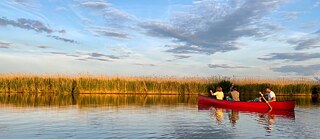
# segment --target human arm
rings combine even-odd
[[[269,102],[276,101],[276,97],[274,92],[272,90],[269,94],[271,99],[270,98]]]
[[[271,102],[276,101],[275,97],[272,97],[270,101],[268,102]]]
[[[270,111],[271,109],[272,111],[272,108],[268,101],[265,99],[261,91],[258,93],[262,96],[261,97],[265,102],[268,106]]]
[[[210,93],[212,96],[217,95],[211,90],[210,89]]]

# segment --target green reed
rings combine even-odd
[[[40,75],[26,75],[4,74],[0,74],[0,92],[5,93],[42,93],[47,94],[66,93],[77,94],[81,93],[86,94],[110,94],[114,93],[127,94],[177,94],[181,95],[196,94],[207,94],[209,89],[214,89],[222,81],[227,80],[236,84],[240,92],[244,92],[240,95],[256,95],[258,91],[267,86],[271,86],[272,90],[278,95],[310,95],[313,87],[319,84],[308,80],[278,80],[244,79],[238,79],[216,76],[206,78],[196,77],[185,78],[165,77],[120,77],[98,76],[90,76],[86,75],[70,76],[52,75],[54,76]],[[224,90],[229,90],[229,87],[224,87]]]
[[[246,93],[242,95],[259,95],[258,92],[263,90],[266,86],[270,86],[273,91],[278,95],[311,95],[312,89],[315,85],[311,84],[296,84],[280,85],[272,84],[268,85],[264,84],[245,84],[247,85],[242,85],[238,86],[239,93],[240,92],[246,92]]]
[[[25,77],[23,76],[21,77],[8,78],[0,77],[0,92],[13,93],[39,93],[43,92],[48,93],[71,93],[69,92],[78,93],[122,93],[127,94],[133,93],[144,94],[148,93],[155,94],[197,94],[206,91],[207,84],[202,82],[192,81],[186,81],[188,82],[180,81],[158,80],[157,79],[151,80],[145,80],[138,78],[136,80],[123,78],[112,78],[78,77],[73,78],[69,77]]]

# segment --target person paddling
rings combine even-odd
[[[239,96],[239,92],[238,92],[236,87],[232,87],[231,92],[229,93],[231,97],[231,100],[234,101],[240,101]]]
[[[270,87],[265,87],[264,92],[265,90],[266,95],[268,96],[268,100],[267,101],[269,102],[276,101],[276,96],[274,92],[272,91],[271,91]],[[259,93],[261,96],[259,97],[254,99],[253,101],[256,102],[261,102],[266,100],[262,100],[263,95],[261,90]]]
[[[260,99],[261,97],[267,105],[268,105],[269,109],[270,112],[272,110],[272,106],[268,103],[271,102],[276,101],[276,97],[274,92],[272,91],[271,91],[270,87],[266,87],[265,90],[267,97],[268,95],[268,100],[265,99],[262,93],[263,92],[259,92],[260,96],[261,95]],[[261,99],[260,100],[261,102]]]
[[[274,92],[269,88],[271,87],[266,87],[265,90],[266,94],[268,97],[268,101],[271,102],[276,101],[276,96]]]

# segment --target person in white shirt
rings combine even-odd
[[[269,102],[276,101],[276,96],[274,92],[269,88],[271,87],[266,87],[265,90],[267,97],[268,95],[268,100]]]

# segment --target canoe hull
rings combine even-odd
[[[251,110],[260,109],[264,109],[268,110],[269,109],[268,105],[264,102],[245,102],[233,101],[219,100],[211,98],[204,96],[199,95],[198,98],[198,104],[205,105],[210,105],[215,107],[219,107],[233,109],[246,109]],[[294,111],[295,106],[295,102],[293,101],[278,101],[274,102],[269,102],[269,103],[273,110],[281,110],[290,111]]]

